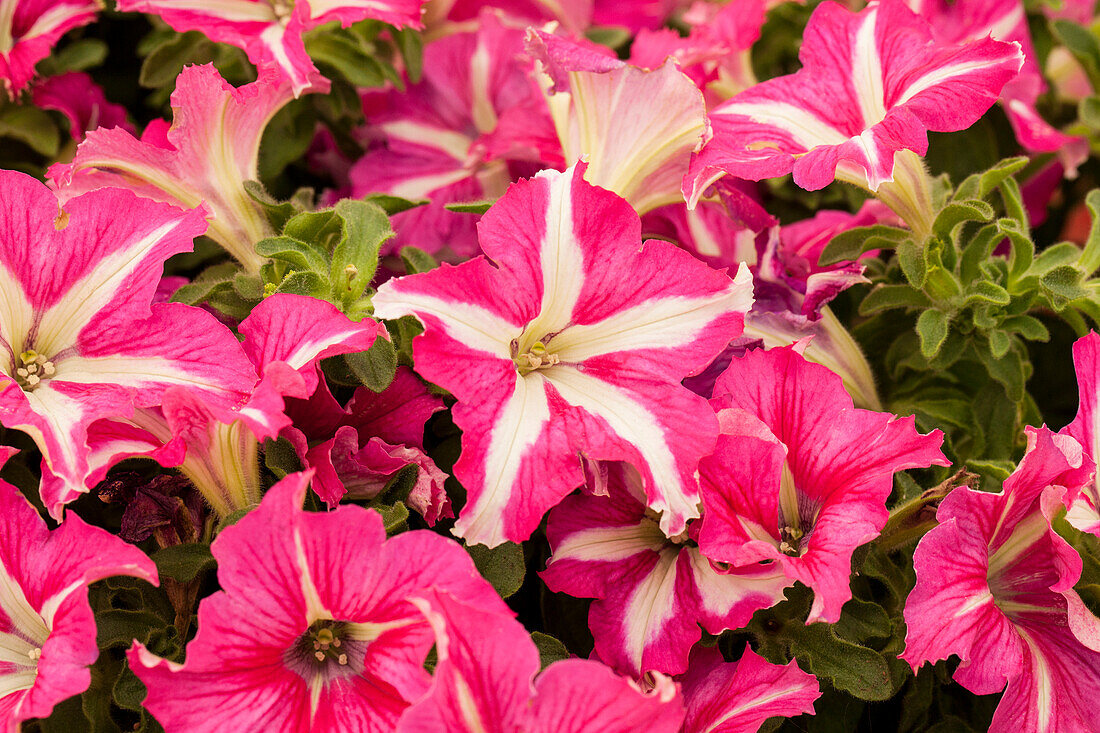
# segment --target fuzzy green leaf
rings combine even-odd
[[[877,225],[868,227],[859,227],[838,234],[826,246],[819,259],[821,266],[843,261],[855,261],[862,253],[875,249],[893,249],[901,242],[913,235],[907,230],[884,225]]]
[[[360,382],[374,392],[380,393],[390,385],[394,378],[397,365],[397,354],[392,343],[379,335],[367,351],[345,354],[344,358],[350,370]]]
[[[202,572],[216,567],[216,562],[211,553],[209,545],[202,543],[189,543],[169,546],[154,553],[151,557],[156,565],[160,576],[183,582],[187,582],[193,579]]]
[[[898,308],[926,308],[931,306],[931,301],[924,293],[907,285],[879,285],[868,294],[859,305],[859,311],[860,315],[866,316],[883,311]]]
[[[939,309],[929,309],[922,312],[918,318],[916,326],[916,330],[919,337],[921,354],[925,357],[931,359],[939,352],[948,334],[950,321],[948,315]]]
[[[483,545],[474,545],[465,547],[471,556],[480,574],[488,580],[503,598],[507,598],[517,592],[523,583],[526,570],[522,546],[511,542],[507,542],[494,548],[489,548]]]

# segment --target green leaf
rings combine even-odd
[[[1054,310],[1062,310],[1069,302],[1082,298],[1086,298],[1089,294],[1088,290],[1081,285],[1082,272],[1072,265],[1061,265],[1050,270],[1040,277],[1040,287],[1049,300]]]
[[[511,542],[507,542],[494,548],[478,545],[467,546],[466,550],[471,556],[480,574],[488,580],[503,598],[508,598],[522,587],[526,570],[522,546]]]
[[[264,291],[264,284],[262,279],[258,276],[252,275],[242,272],[238,272],[233,279],[233,285],[234,291],[244,299],[251,301],[258,301],[262,299]]]
[[[139,74],[138,82],[142,87],[155,89],[171,84],[178,76],[185,65],[210,63],[215,60],[216,46],[199,31],[189,31],[182,34],[171,36],[155,48],[143,61]]]
[[[384,86],[387,76],[380,62],[371,56],[355,36],[341,29],[334,29],[307,35],[305,42],[307,53],[318,65],[327,65],[355,87],[370,88]]]
[[[923,289],[927,274],[927,264],[924,246],[911,239],[907,239],[897,244],[896,250],[899,264],[906,278],[914,288]]]
[[[450,203],[445,204],[445,208],[449,211],[457,213],[469,213],[481,215],[485,214],[492,206],[496,200],[481,200],[483,201],[463,202]]]
[[[344,357],[350,370],[361,383],[376,393],[381,393],[391,384],[394,378],[397,365],[397,354],[391,342],[379,336],[367,351],[345,354]]]
[[[103,40],[91,38],[83,38],[70,43],[63,48],[53,53],[39,64],[49,62],[50,68],[45,75],[50,76],[66,72],[77,71],[84,71],[101,65],[106,60],[108,53],[107,43]]]
[[[1094,132],[1100,131],[1100,98],[1094,94],[1084,98],[1078,104],[1078,118]]]
[[[343,236],[332,252],[331,275],[332,282],[337,285],[336,292],[347,306],[361,296],[373,278],[378,265],[380,247],[394,236],[389,219],[381,208],[369,202],[345,199],[335,205],[335,212],[342,222]]]
[[[1011,336],[1001,329],[995,329],[988,332],[989,343],[991,355],[996,359],[1004,358],[1012,344]]]
[[[372,505],[372,507],[381,514],[385,530],[387,535],[393,535],[406,529],[409,512],[407,506],[402,502],[397,502],[387,505]]]
[[[1003,386],[1010,400],[1017,402],[1023,399],[1026,377],[1023,359],[1017,350],[1011,349],[1001,358],[995,358],[990,351],[979,348],[976,352],[992,378]]]
[[[256,507],[247,507],[235,511],[220,521],[218,525],[217,531],[220,532],[226,528],[234,525],[238,522],[254,509]]]
[[[1005,318],[1001,323],[1001,328],[1010,333],[1017,333],[1026,340],[1045,342],[1050,340],[1050,333],[1044,324],[1035,317],[1025,314]]]
[[[112,696],[115,702],[122,708],[136,712],[141,712],[143,706],[142,704],[147,695],[147,688],[126,664],[113,687]]]
[[[46,111],[30,105],[10,105],[0,108],[0,138],[11,138],[22,142],[37,153],[49,158],[56,157],[60,146],[60,134],[53,120]]]
[[[266,466],[277,478],[282,479],[287,475],[301,470],[302,468],[299,457],[293,446],[287,438],[281,436],[277,438],[265,440],[263,445],[264,461]]]
[[[969,285],[966,292],[964,303],[968,305],[981,301],[997,305],[1008,305],[1011,301],[1011,297],[1007,290],[993,282],[986,280],[978,280]]]
[[[429,200],[423,199],[411,200],[387,194],[372,194],[365,197],[365,201],[374,204],[382,208],[389,216],[429,204]]]
[[[936,309],[929,309],[922,312],[918,318],[916,326],[916,330],[919,337],[921,354],[929,359],[936,356],[947,337],[949,329],[949,317],[943,311]]]
[[[531,633],[531,638],[539,652],[541,669],[544,669],[552,663],[558,661],[569,659],[571,655],[565,645],[560,641],[551,635],[536,631]]]
[[[957,201],[966,200],[979,200],[984,199],[1007,179],[1025,167],[1030,160],[1026,157],[1020,156],[1002,160],[985,171],[968,176],[957,188],[953,198]]]
[[[971,221],[986,222],[992,219],[995,213],[991,205],[979,200],[971,200],[967,201],[956,201],[945,206],[937,215],[933,225],[933,232],[944,240],[949,239],[955,227],[962,223]]]
[[[415,274],[430,271],[439,265],[438,261],[431,255],[418,248],[410,246],[404,246],[400,252],[400,256],[405,265],[407,274]]]
[[[859,313],[865,317],[882,311],[899,308],[926,308],[931,306],[931,301],[924,293],[907,285],[878,285],[859,303]]]
[[[1100,189],[1094,189],[1087,194],[1085,201],[1091,216],[1091,226],[1078,265],[1087,277],[1095,273],[1100,266]]]
[[[272,183],[289,165],[303,158],[314,138],[317,126],[318,116],[310,100],[304,98],[291,101],[276,113],[264,129],[261,139],[258,172],[262,180]]]
[[[287,275],[274,291],[278,293],[288,293],[308,296],[320,299],[327,299],[326,297],[331,291],[331,286],[327,279],[313,272],[299,272],[295,271]]]
[[[329,265],[325,257],[313,246],[303,241],[286,236],[278,236],[262,240],[255,245],[256,252],[263,256],[279,260],[287,264],[290,268],[301,271],[309,271],[320,274],[327,274],[329,270]]]
[[[205,269],[193,282],[185,284],[175,291],[169,301],[195,305],[200,304],[208,300],[212,294],[220,290],[231,289],[234,276],[240,271],[238,266],[231,262],[226,262]]]
[[[793,652],[800,665],[815,675],[831,682],[833,686],[859,699],[869,701],[882,701],[891,698],[900,686],[894,682],[889,665],[883,655],[874,650],[840,638],[833,627],[821,622],[808,625],[801,630],[796,630]]]
[[[145,610],[110,609],[96,614],[97,645],[100,649],[119,648],[129,648],[135,639],[146,644],[153,632],[166,627],[166,621],[158,615]]]
[[[211,553],[209,545],[202,543],[187,543],[166,547],[156,552],[151,556],[160,575],[181,582],[187,582],[195,578],[201,573],[216,567],[216,561]]]
[[[877,225],[868,227],[859,227],[840,233],[831,240],[820,255],[819,262],[822,266],[844,261],[854,261],[863,253],[873,249],[893,249],[901,242],[913,236],[908,230],[884,225]]]
[[[423,63],[423,34],[412,28],[390,30],[390,34],[399,50],[409,82],[415,84],[420,81]]]

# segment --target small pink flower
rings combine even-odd
[[[4,731],[16,732],[22,721],[37,717],[48,717],[56,704],[87,689],[92,678],[88,668],[99,657],[94,616],[87,600],[87,585],[110,576],[127,575],[158,583],[154,564],[143,552],[72,514],[53,532],[14,486],[0,480],[0,725]],[[0,465],[16,451],[0,447]]]
[[[509,612],[490,585],[479,576],[467,553],[457,543],[427,531],[412,531],[387,539],[378,513],[348,504],[328,513],[309,513],[302,510],[309,474],[292,474],[269,490],[260,506],[218,536],[211,549],[218,562],[218,581],[223,589],[200,602],[198,633],[188,646],[184,665],[161,660],[136,642],[129,653],[131,667],[149,690],[145,705],[167,731],[283,730],[290,731],[392,731],[403,711],[428,691],[431,680],[422,664],[434,641],[432,629],[412,600],[434,590],[449,592],[466,603],[501,615]]]

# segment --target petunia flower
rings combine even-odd
[[[140,141],[124,129],[102,129],[86,134],[71,163],[51,165],[48,174],[62,199],[107,186],[129,189],[140,196],[188,208],[206,204],[210,229],[206,233],[250,271],[256,272],[265,259],[255,252],[254,244],[273,233],[265,215],[245,190],[244,181],[257,180],[260,138],[269,120],[291,99],[290,86],[274,72],[261,72],[259,80],[237,89],[228,84],[212,65],[188,66],[180,73],[172,99],[174,119],[170,127],[162,120],[149,124]],[[317,83],[313,89],[327,92],[327,82]]]
[[[558,733],[677,733],[684,715],[682,700],[672,680],[656,674],[654,689],[647,692],[596,661],[576,659],[555,661],[539,674],[539,654],[525,629],[510,615],[480,609],[438,590],[412,600],[433,627],[438,659],[430,692],[404,713],[396,729],[397,733],[526,733],[530,731],[554,731]]]
[[[563,173],[548,171],[514,185],[479,222],[480,243],[488,258],[385,282],[373,300],[377,317],[390,319],[413,314],[425,324],[425,332],[413,341],[415,368],[427,379],[449,390],[458,400],[452,415],[463,432],[462,454],[453,470],[469,496],[454,531],[472,543],[495,544],[526,539],[548,509],[584,481],[579,457],[632,461],[643,475],[648,505],[661,514],[661,530],[678,535],[688,519],[698,516],[697,460],[711,450],[718,426],[704,401],[678,384],[683,377],[704,368],[731,338],[739,334],[750,301],[748,268],[741,268],[735,281],[664,241],[641,242],[639,217],[622,198],[583,181],[583,163]]]
[[[107,99],[103,90],[88,74],[81,72],[68,72],[43,79],[31,86],[30,99],[35,106],[59,111],[69,120],[71,138],[78,143],[84,139],[86,133],[101,128],[122,128],[132,133],[133,127],[127,120],[127,110],[122,106],[111,102]]]
[[[474,216],[446,211],[445,204],[498,198],[515,178],[514,165],[527,160],[532,173],[542,167],[541,160],[560,168],[561,154],[549,112],[538,88],[529,75],[532,64],[523,54],[524,32],[488,10],[478,17],[476,31],[451,34],[428,44],[424,51],[424,79],[404,92],[391,90],[368,106],[368,122],[383,140],[354,164],[350,172],[353,196],[384,192],[410,199],[430,199],[431,203],[393,216],[396,237],[386,246],[394,252],[410,244],[434,253],[446,248],[449,253],[465,259],[478,253]]]
[[[7,0],[0,8],[0,86],[8,98],[15,98],[35,76],[35,65],[49,54],[56,43],[67,31],[92,23],[103,6],[101,0]]]
[[[1084,138],[1067,135],[1044,121],[1036,109],[1037,98],[1047,89],[1033,44],[1023,3],[1019,0],[963,0],[949,3],[944,0],[908,0],[909,6],[928,21],[936,38],[944,43],[959,43],[991,37],[996,40],[1018,43],[1025,59],[1018,76],[1003,87],[1000,100],[1018,141],[1025,150],[1038,153],[1058,152],[1070,177],[1075,177],[1077,168],[1088,156],[1088,143]]]
[[[918,434],[913,419],[855,408],[838,375],[805,360],[791,347],[751,351],[733,362],[717,382],[713,402],[723,429],[713,454],[699,463],[704,513],[698,537],[700,551],[709,558],[738,567],[769,560],[774,561],[791,581],[800,581],[815,591],[808,622],[838,620],[842,605],[852,597],[849,582],[852,551],[878,535],[888,518],[886,503],[893,486],[893,474],[902,469],[950,464],[940,451],[943,433]]]
[[[1092,332],[1074,342],[1073,358],[1077,379],[1079,408],[1074,420],[1059,432],[1075,438],[1082,447],[1087,460],[1094,466],[1100,458],[1100,370],[1100,335]],[[1100,484],[1094,472],[1092,479],[1085,484],[1080,492],[1069,492],[1065,498],[1070,503],[1066,519],[1076,528],[1100,537]]]
[[[783,600],[783,590],[794,583],[776,565],[752,565],[723,574],[715,570],[696,544],[698,524],[689,524],[687,531],[669,539],[662,533],[655,518],[646,509],[639,475],[626,465],[610,466],[606,497],[582,493],[568,497],[550,512],[546,534],[553,552],[541,577],[551,591],[595,599],[588,613],[597,657],[621,672],[637,678],[651,670],[674,675],[689,671],[689,652],[701,636],[701,626],[712,635],[747,625],[756,609],[767,608]]]
[[[22,722],[35,717],[47,718],[56,704],[87,689],[91,681],[90,667],[98,657],[95,620],[88,602],[87,585],[110,576],[128,575],[157,584],[157,571],[152,561],[136,548],[72,515],[52,532],[15,486],[0,480],[0,726],[4,731],[17,732]],[[0,466],[15,452],[12,448],[0,447]]]
[[[793,660],[785,666],[769,663],[746,646],[739,661],[726,663],[716,647],[698,647],[692,651],[687,673],[680,678],[687,711],[682,733],[756,733],[769,717],[791,717],[814,712],[813,703],[821,694],[816,678],[798,668]]]
[[[1051,527],[1050,521],[1061,508],[1063,494],[1091,471],[1076,440],[1042,429],[1029,433],[1029,450],[999,494],[958,487],[942,501],[936,514],[940,524],[923,537],[914,554],[917,581],[903,611],[908,630],[903,658],[915,668],[955,654],[963,660],[952,677],[974,694],[985,695],[1004,691],[989,729],[995,733],[1094,730],[1096,721],[1094,702],[1100,694],[1100,621],[1087,609],[1073,587],[1081,575],[1082,559]]]
[[[585,180],[621,195],[642,215],[660,206],[682,202],[681,184],[694,151],[702,145],[707,129],[704,98],[693,82],[670,61],[653,71],[642,70],[593,49],[594,44],[582,44],[539,31],[529,31],[528,51],[543,64],[542,83],[567,165],[586,160]]]
[[[423,440],[425,423],[436,412],[444,409],[443,399],[429,393],[422,382],[407,367],[399,366],[391,384],[379,394],[366,387],[358,387],[346,406],[341,406],[322,381],[308,400],[293,399],[287,400],[287,413],[293,422],[280,433],[290,441],[304,467],[314,469],[314,491],[332,508],[344,498],[371,499],[378,495],[398,472],[409,466],[417,466],[417,477],[406,501],[421,514],[430,525],[453,514],[444,486],[446,476],[426,453]]]
[[[214,406],[230,406],[242,400],[256,378],[230,331],[205,311],[180,304],[151,304],[165,259],[192,249],[193,239],[205,229],[201,210],[184,211],[115,189],[91,192],[68,201],[63,210],[52,192],[36,180],[14,171],[0,171],[0,280],[0,424],[29,433],[43,453],[42,498],[51,514],[60,518],[63,505],[87,490],[87,425],[102,417],[127,417],[137,408],[155,406],[170,387],[184,385]]]
[[[337,21],[345,28],[360,20],[373,19],[399,27],[421,28],[420,13],[424,0],[118,0],[118,10],[150,13],[158,16],[176,31],[200,30],[211,40],[236,46],[244,50],[250,60],[259,67],[270,67],[289,82],[293,96],[297,97],[317,84],[318,73],[306,51],[303,41],[303,33],[326,23]]]
[[[274,437],[291,423],[284,413],[284,397],[307,399],[320,384],[317,364],[324,357],[369,349],[382,326],[370,319],[354,323],[330,303],[306,296],[278,293],[262,301],[238,327],[245,340],[238,350],[245,359],[247,375],[253,386],[245,404],[229,407],[209,404],[198,392],[180,386],[167,391],[158,407],[138,410],[126,419],[104,419],[89,427],[90,461],[92,468],[86,483],[90,487],[104,477],[109,467],[126,458],[148,457],[167,467],[176,467],[191,480],[220,518],[259,504],[261,492],[259,454],[261,441]]]
[[[1017,44],[984,39],[957,45],[934,43],[927,22],[908,9],[901,0],[881,0],[856,14],[833,2],[822,3],[810,18],[800,50],[801,71],[753,86],[708,113],[714,136],[694,159],[683,189],[690,202],[696,201],[714,181],[727,173],[753,181],[792,173],[796,184],[811,191],[822,188],[837,178],[867,188],[890,206],[920,235],[931,231],[931,196],[929,180],[918,157],[927,151],[927,131],[954,131],[968,128],[994,103],[1003,88],[1018,72],[1024,58]]]
[[[210,548],[218,562],[219,591],[201,601],[197,636],[188,644],[183,665],[158,658],[137,642],[129,652],[130,666],[150,691],[144,705],[168,731],[266,730],[309,731],[390,731],[409,704],[426,694],[431,679],[422,665],[434,641],[431,627],[410,600],[436,589],[498,615],[510,613],[490,585],[478,574],[468,554],[457,543],[428,531],[409,531],[387,540],[380,514],[349,504],[323,514],[302,511],[309,474],[291,474],[268,491],[259,507],[220,533]]]

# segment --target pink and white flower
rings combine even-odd
[[[541,31],[530,32],[528,50],[541,62],[544,73],[542,82],[567,165],[586,160],[585,180],[625,197],[640,215],[663,205],[683,202],[681,183],[694,152],[702,145],[707,129],[704,98],[693,82],[670,61],[652,72],[637,68],[592,49],[594,45],[570,41]]]
[[[273,72],[262,72],[257,81],[237,89],[225,82],[213,65],[189,66],[181,72],[172,96],[173,122],[153,121],[139,140],[123,128],[101,129],[87,134],[71,163],[52,165],[48,174],[63,201],[84,192],[110,186],[127,189],[143,197],[188,208],[206,205],[209,224],[207,235],[223,247],[250,272],[257,272],[264,259],[255,252],[254,244],[273,233],[266,217],[244,189],[245,181],[258,180],[258,155],[262,134],[269,120],[292,98],[289,84]],[[313,86],[316,91],[327,91],[327,81]]]
[[[143,552],[101,529],[84,523],[80,518],[72,515],[53,532],[14,486],[0,480],[0,726],[5,732],[16,733],[24,720],[48,717],[56,704],[87,689],[92,679],[88,667],[97,660],[96,623],[87,598],[87,585],[110,576],[127,575],[158,583],[154,564]],[[0,466],[15,452],[12,448],[0,447]]]
[[[56,43],[67,31],[92,23],[103,6],[101,0],[0,0],[0,87],[10,99],[16,97],[35,76],[35,65],[49,54]]]
[[[996,40],[1019,43],[1025,60],[1017,77],[1005,85],[999,98],[1019,143],[1027,150],[1033,152],[1058,152],[1070,177],[1074,177],[1078,165],[1088,157],[1088,143],[1084,138],[1070,136],[1054,128],[1041,118],[1036,108],[1037,98],[1047,89],[1033,44],[1023,3],[1019,0],[965,0],[949,3],[944,0],[908,0],[909,7],[928,20],[937,39],[946,43],[961,43],[990,37]]]
[[[1073,347],[1073,359],[1077,377],[1079,408],[1075,419],[1059,433],[1071,435],[1082,446],[1086,460],[1095,467],[1100,457],[1100,386],[1100,335],[1092,332],[1076,341]],[[1084,486],[1079,493],[1070,491],[1065,498],[1069,505],[1067,519],[1076,528],[1100,537],[1100,490],[1095,472],[1092,477]]]
[[[683,189],[691,202],[696,201],[714,181],[727,173],[753,181],[793,173],[795,184],[810,190],[820,189],[837,178],[873,190],[915,229],[927,233],[931,223],[927,176],[916,156],[927,152],[927,131],[953,131],[968,128],[994,103],[1003,88],[1018,72],[1024,58],[1017,44],[984,39],[957,45],[934,43],[928,24],[898,0],[881,0],[856,14],[833,2],[822,3],[811,16],[800,51],[802,70],[755,85],[709,112],[713,137],[695,158]]]
[[[688,654],[701,635],[700,626],[713,635],[746,625],[756,610],[769,607],[783,599],[783,590],[793,583],[778,566],[752,565],[722,574],[715,570],[696,544],[698,524],[690,524],[685,532],[668,539],[644,504],[640,478],[631,467],[620,464],[609,467],[608,495],[594,496],[586,493],[570,496],[549,513],[547,535],[552,552],[546,568],[540,575],[550,590],[596,599],[590,607],[589,620],[597,657],[621,672],[636,678],[651,670],[674,675],[689,671]]]
[[[558,733],[677,733],[684,715],[681,697],[672,680],[656,674],[654,689],[644,693],[633,681],[619,676],[597,661],[575,659],[556,661],[539,674],[539,654],[524,628],[511,615],[483,610],[437,590],[412,601],[429,621],[435,634],[438,662],[430,692],[404,713],[396,730],[400,733],[486,733],[525,733],[529,731],[554,731]]]
[[[258,508],[221,532],[212,545],[221,589],[200,603],[198,633],[188,645],[184,665],[162,660],[136,642],[129,653],[131,667],[150,691],[144,704],[168,731],[267,730],[324,731],[391,731],[406,708],[426,693],[432,680],[422,665],[434,641],[431,627],[411,600],[433,590],[445,591],[476,607],[505,615],[509,611],[489,584],[479,576],[468,554],[457,543],[427,531],[410,531],[387,540],[380,514],[349,504],[327,513],[309,513],[301,510],[309,475],[292,474],[271,488]]]
[[[514,185],[479,223],[481,247],[497,266],[485,257],[384,283],[373,300],[378,318],[417,315],[426,329],[413,343],[416,368],[425,378],[447,389],[459,400],[452,413],[463,434],[462,454],[453,471],[469,494],[455,531],[470,542],[492,545],[526,539],[547,510],[584,481],[579,454],[598,459],[631,461],[643,475],[648,506],[661,513],[661,530],[676,535],[698,514],[697,461],[712,449],[718,426],[704,401],[678,384],[683,377],[703,369],[740,330],[751,300],[747,267],[733,280],[666,242],[641,242],[639,217],[622,198],[584,182],[582,164],[562,173],[548,171]]]
[[[877,536],[888,519],[886,501],[892,489],[894,472],[909,468],[950,464],[940,451],[943,433],[918,434],[913,419],[855,408],[839,377],[825,368],[804,360],[792,347],[751,351],[733,362],[717,382],[712,402],[723,428],[716,449],[699,464],[704,514],[698,536],[700,551],[709,558],[739,567],[771,559],[791,581],[798,580],[815,591],[808,622],[838,620],[843,604],[851,598],[849,579],[853,550]]]
[[[305,296],[278,293],[262,301],[238,327],[245,340],[238,350],[247,367],[240,375],[253,383],[247,403],[230,406],[210,404],[201,393],[186,387],[169,388],[158,407],[137,410],[127,419],[104,419],[89,427],[90,462],[93,468],[86,480],[89,488],[105,476],[108,468],[124,458],[149,457],[166,467],[176,467],[191,480],[220,518],[256,505],[260,502],[261,487],[258,457],[261,441],[275,437],[291,423],[284,413],[284,396],[305,400],[319,387],[318,362],[325,357],[368,349],[382,327],[375,321],[352,322],[330,303]]]
[[[180,304],[151,304],[165,260],[176,253],[191,251],[193,239],[205,230],[202,210],[184,211],[116,189],[95,191],[68,201],[63,210],[52,192],[36,180],[11,170],[0,172],[0,228],[8,234],[0,239],[0,331],[0,423],[30,434],[43,454],[42,498],[51,514],[60,518],[63,505],[87,490],[85,481],[88,471],[87,425],[102,417],[128,417],[136,407],[155,406],[172,385],[185,385],[213,405],[231,406],[242,401],[255,378],[232,334],[205,311]]]
[[[1091,470],[1077,441],[1042,428],[1029,434],[1029,449],[1016,472],[1008,478],[999,494],[958,487],[942,501],[936,514],[940,524],[923,537],[913,556],[918,580],[907,601],[904,614],[908,630],[903,658],[915,668],[955,654],[962,659],[953,678],[976,695],[1004,692],[989,729],[995,733],[1014,731],[1081,731],[1095,729],[1094,701],[1100,693],[1100,621],[1087,609],[1073,587],[1082,572],[1082,558],[1050,527],[1051,518],[1060,510],[1063,499]]]
[[[133,128],[127,120],[126,108],[108,101],[103,90],[88,74],[81,72],[68,72],[40,80],[31,87],[30,98],[35,106],[59,111],[69,120],[70,135],[75,142],[81,142],[87,132],[101,128],[122,128],[132,133]]]
[[[399,27],[420,28],[421,7],[425,0],[118,0],[118,10],[155,14],[177,31],[200,30],[213,41],[226,43],[243,49],[257,67],[272,67],[289,82],[294,98],[316,86],[318,73],[305,49],[302,36],[305,32],[331,21],[338,21],[345,28],[361,20],[374,19]]]
[[[407,244],[435,253],[445,249],[464,259],[479,253],[474,216],[446,211],[445,204],[498,198],[517,177],[512,170],[518,162],[528,161],[532,172],[542,167],[541,161],[560,168],[561,154],[549,113],[537,86],[529,76],[532,64],[523,54],[524,32],[490,11],[480,15],[476,31],[449,35],[428,44],[424,52],[424,75],[422,81],[403,92],[387,91],[379,111],[367,114],[371,129],[381,135],[382,142],[353,165],[350,174],[354,196],[383,192],[413,200],[429,199],[432,203],[393,216],[396,236],[386,247],[395,252]]]
[[[697,647],[692,653],[687,673],[680,678],[687,711],[682,733],[756,733],[767,718],[775,717],[791,717],[814,712],[813,703],[821,694],[815,677],[799,669],[793,660],[785,666],[769,663],[746,646],[740,660],[727,664],[716,647]]]

